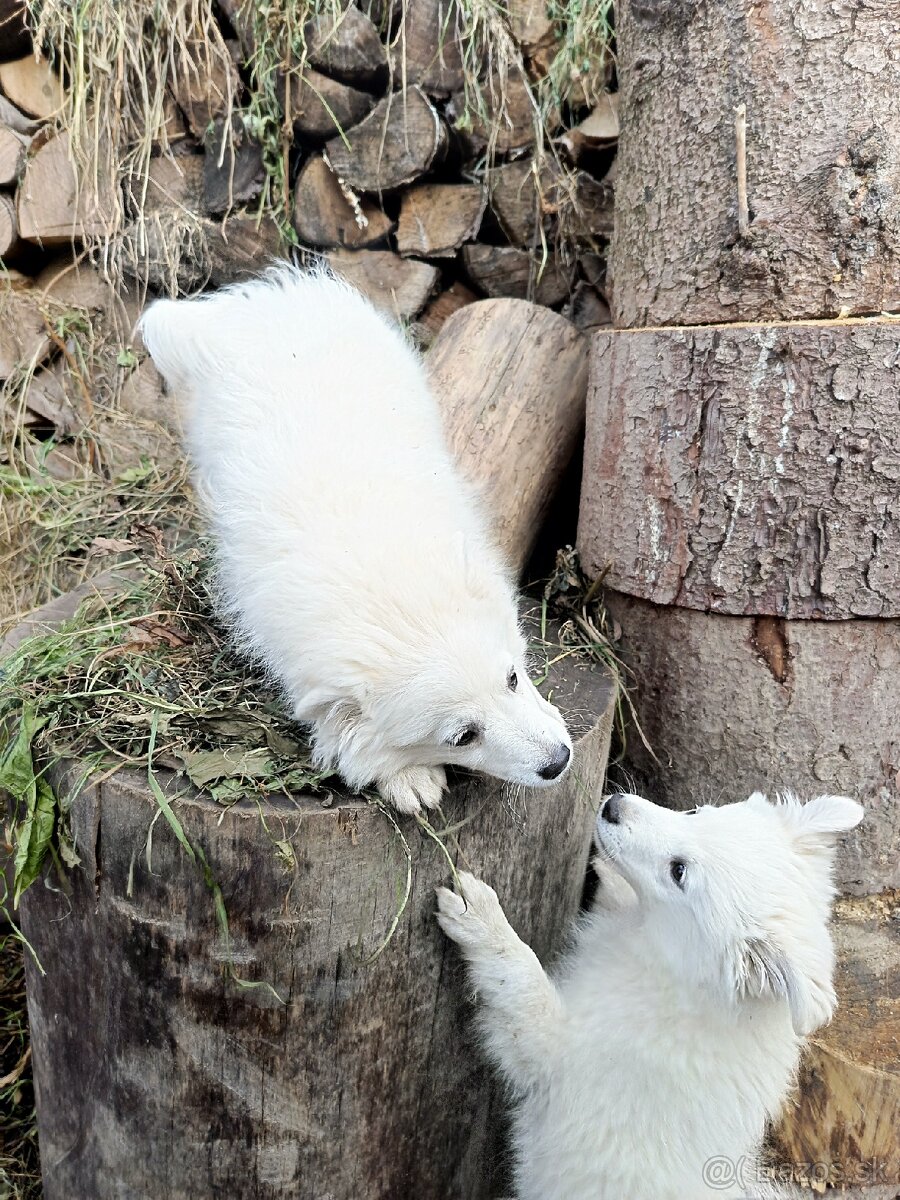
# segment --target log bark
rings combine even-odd
[[[900,1184],[900,1058],[900,940],[896,929],[900,914],[900,891],[860,899],[848,898],[837,900],[833,925],[837,956],[836,988],[840,1005],[832,1023],[814,1036],[801,1066],[799,1103],[788,1110],[775,1132],[776,1161],[820,1164],[817,1182],[886,1188],[893,1183],[892,1197]],[[860,1194],[867,1197],[876,1195],[864,1189]]]
[[[474,238],[478,233],[486,203],[483,190],[479,185],[456,184],[423,184],[410,189],[403,194],[397,232],[397,246],[401,255],[420,255],[428,257],[452,257],[463,243]]]
[[[30,138],[7,126],[0,125],[0,186],[8,186],[16,183],[24,166],[27,148],[30,143]]]
[[[22,245],[18,235],[18,227],[14,200],[9,196],[0,193],[0,260],[7,261],[14,260]]]
[[[895,365],[900,359],[900,321],[847,321],[803,324],[603,333],[594,341],[579,546],[588,571],[596,575],[610,559],[609,584],[616,589],[654,601],[734,614],[831,618],[900,616],[900,416]]]
[[[349,251],[337,250],[325,256],[335,272],[368,297],[375,306],[382,309],[399,322],[416,316],[423,308],[439,281],[439,270],[429,264],[409,259],[404,259],[390,251]]]
[[[386,80],[388,72],[387,51],[373,22],[357,8],[352,6],[345,7],[336,21],[331,13],[323,13],[306,24],[305,36],[309,59],[313,66],[344,83],[363,88],[376,88]]]
[[[755,7],[733,0],[717,4],[649,3],[627,0],[616,8],[617,66],[622,101],[617,228],[612,247],[615,322],[620,327],[797,318],[886,311],[900,307],[900,124],[896,119],[900,63],[888,49],[900,40],[900,11],[887,0],[861,6],[853,0],[837,0],[827,10],[795,0]],[[747,221],[739,220],[735,113],[742,104],[746,110]]]
[[[369,198],[356,195],[350,188],[343,187],[323,156],[314,156],[307,161],[298,178],[294,194],[293,225],[302,243],[313,247],[326,248],[342,247],[352,249],[370,247],[384,241],[394,228],[394,222]]]
[[[50,119],[60,111],[63,101],[63,92],[60,80],[45,59],[28,56],[10,62],[0,63],[0,89],[6,97],[16,108],[30,116],[42,120]]]
[[[113,232],[116,208],[112,196],[94,188],[90,179],[84,179],[78,185],[70,156],[68,133],[61,132],[49,136],[45,141],[34,138],[17,195],[17,213],[20,235],[23,239],[50,246],[96,236],[103,236]]]
[[[898,623],[874,619],[837,622],[729,617],[658,605],[610,591],[605,594],[609,611],[623,631],[623,654],[634,675],[633,699],[640,723],[659,760],[654,761],[635,733],[628,738],[628,766],[640,790],[673,809],[742,798],[754,791],[795,791],[802,796],[830,793],[851,795],[865,805],[867,815],[859,828],[842,840],[837,879],[841,891],[861,895],[900,885],[900,707],[895,696],[900,660]]]
[[[583,427],[587,369],[587,342],[568,321],[544,308],[521,300],[491,300],[468,305],[445,322],[426,359],[430,380],[441,405],[449,443],[465,474],[482,487],[500,543],[511,564],[519,570],[525,565],[553,495],[577,448]]]
[[[433,888],[450,874],[445,854],[410,822],[401,822],[410,864],[399,833],[376,807],[337,794],[327,808],[317,796],[242,802],[225,809],[162,770],[158,776],[190,841],[204,850],[228,912],[231,945],[224,945],[204,878],[160,821],[148,855],[148,830],[159,810],[142,771],[127,770],[82,790],[71,809],[81,863],[62,892],[35,885],[22,898],[22,921],[46,974],[30,969],[28,990],[45,1200],[147,1196],[171,1200],[253,1195],[261,1200],[332,1196],[341,1200],[409,1196],[424,1200],[487,1200],[491,1187],[492,1084],[472,1044],[471,1012],[451,949],[434,921]],[[455,780],[445,810],[460,826],[451,857],[490,879],[504,896],[510,918],[542,957],[562,947],[566,929],[578,910],[596,808],[601,796],[614,694],[606,676],[568,661],[569,672],[551,668],[549,685],[589,728],[576,739],[574,769],[557,790],[530,794],[520,814],[514,816],[498,783],[471,778]],[[409,871],[412,893],[395,931],[374,962],[394,920]],[[276,990],[240,988],[227,973],[229,962],[242,979],[268,983]],[[279,856],[273,836],[291,847]]]
[[[295,136],[319,141],[333,137],[337,131],[346,131],[357,125],[372,109],[375,99],[365,92],[333,79],[311,68],[305,68],[301,76],[289,75],[285,82],[286,96],[285,105],[292,121]]]
[[[476,243],[462,247],[462,260],[469,278],[489,297],[507,297],[533,300],[539,304],[549,306],[560,303],[568,297],[573,281],[573,269],[552,257],[544,264],[537,255],[511,246],[494,246]]]
[[[446,146],[446,130],[440,118],[420,88],[412,87],[405,92],[390,94],[380,101],[365,120],[347,133],[347,142],[338,137],[326,144],[326,152],[335,171],[353,188],[372,193],[395,190],[416,180],[443,156]]]

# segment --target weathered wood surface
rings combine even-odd
[[[892,50],[900,40],[900,8],[891,0],[836,0],[825,7],[802,0],[776,0],[764,6],[729,0],[714,4],[654,3],[625,0],[616,7],[616,60],[621,96],[622,134],[619,142],[617,228],[612,244],[615,324],[628,327],[810,317],[892,310],[900,306],[900,123],[896,118],[900,60]],[[747,225],[743,233],[739,221],[735,110],[746,106]]]
[[[47,974],[31,969],[28,986],[45,1198],[192,1200],[219,1197],[450,1200],[488,1200],[495,1156],[491,1080],[473,1044],[472,1015],[454,955],[434,922],[434,886],[450,876],[442,851],[411,822],[400,822],[410,851],[411,897],[391,941],[373,961],[394,920],[409,868],[400,834],[377,808],[337,794],[329,808],[313,797],[244,802],[225,810],[162,771],[159,778],[188,836],[207,856],[228,910],[232,945],[223,945],[209,890],[164,823],[156,821],[150,853],[147,834],[159,811],[142,772],[128,770],[82,792],[72,808],[80,865],[63,893],[36,884],[22,900],[22,920]],[[559,705],[577,715],[574,768],[557,790],[530,793],[511,805],[500,784],[469,778],[455,780],[443,811],[461,824],[451,857],[492,880],[507,900],[510,918],[542,957],[559,950],[579,905],[595,812],[602,790],[613,698],[610,682],[599,670],[566,660],[572,669],[551,668],[549,684]],[[243,979],[271,983],[284,1002],[265,989],[241,989],[227,974],[229,960]],[[272,838],[291,844],[288,863]]]
[[[114,232],[115,206],[111,195],[103,190],[103,180],[96,189],[88,179],[77,182],[70,154],[68,133],[62,132],[33,140],[17,194],[17,213],[20,235],[23,239],[50,246]]]
[[[381,100],[363,121],[345,134],[345,139],[337,136],[327,143],[326,151],[334,169],[351,187],[372,193],[395,190],[412,182],[427,171],[445,152],[447,139],[446,130],[437,112],[419,88],[410,86],[405,92],[391,93]]]
[[[285,106],[297,137],[318,140],[333,138],[339,130],[346,131],[361,121],[372,109],[375,102],[373,97],[367,93],[307,67],[301,74],[289,74],[285,81]]]
[[[876,897],[838,899],[833,925],[838,961],[836,980],[839,1004],[833,1023],[815,1035],[801,1066],[798,1106],[787,1110],[775,1133],[776,1161],[820,1164],[818,1181],[886,1189],[883,1193],[863,1191],[865,1198],[881,1194],[893,1200],[900,1185],[900,938],[900,892],[892,891]]]
[[[300,172],[295,189],[292,222],[302,244],[322,248],[342,247],[352,249],[365,248],[383,242],[396,225],[371,199],[342,186],[322,155],[310,157]]]
[[[410,189],[403,194],[397,231],[397,246],[401,255],[421,255],[429,257],[452,257],[463,243],[477,236],[487,200],[480,185],[454,184],[421,184]]]
[[[24,166],[26,152],[30,141],[29,137],[6,125],[0,125],[0,185],[7,186],[15,184]]]
[[[336,250],[325,256],[334,271],[368,297],[374,304],[399,321],[414,317],[422,310],[438,283],[440,273],[434,266],[420,261],[401,257],[391,251],[364,250],[358,251]]]
[[[345,83],[363,88],[377,86],[385,81],[388,73],[387,51],[380,39],[377,28],[367,15],[351,4],[344,8],[336,23],[331,12],[323,13],[306,24],[305,37],[310,62],[322,71]]]
[[[430,379],[442,409],[448,441],[465,474],[481,486],[500,543],[513,567],[523,568],[554,493],[577,448],[583,426],[588,354],[587,340],[564,317],[523,300],[489,300],[467,305],[450,317],[442,327],[426,359]]]
[[[30,280],[7,275],[0,275],[0,380],[6,379],[23,363],[36,365],[41,363],[48,354],[51,346],[46,322],[41,311],[39,294]]]
[[[228,124],[222,118],[209,125],[204,136],[204,208],[213,213],[224,213],[259,196],[265,179],[262,145],[251,137],[240,117],[235,115]]]
[[[12,197],[0,193],[0,259],[7,261],[14,259],[21,246],[18,234],[18,228],[15,203]]]
[[[900,625],[892,620],[786,621],[774,617],[738,618],[660,606],[608,590],[607,607],[623,629],[623,655],[635,674],[632,696],[641,725],[659,760],[655,762],[634,732],[628,739],[628,768],[650,797],[672,808],[743,798],[753,790],[794,790],[802,796],[825,793],[848,794],[866,805],[865,821],[841,842],[837,880],[842,893],[865,894],[900,885],[900,710],[896,683],[900,675]]]
[[[463,87],[464,79],[462,60],[462,49],[459,37],[462,21],[458,0],[405,0],[401,7],[401,22],[399,34],[395,39],[391,57],[393,73],[396,79],[420,86],[425,93],[436,98],[444,98]]]
[[[608,581],[613,588],[654,601],[734,614],[838,618],[900,616],[900,395],[896,381],[900,356],[900,321],[850,321],[835,323],[604,332],[594,337],[579,545],[585,566],[595,575],[611,560]]]
[[[44,59],[30,54],[20,59],[0,64],[0,89],[9,101],[22,112],[42,120],[51,118],[60,111],[63,101],[63,90],[59,77]]]
[[[495,246],[478,243],[463,246],[462,260],[470,280],[489,297],[507,297],[533,300],[539,304],[548,306],[560,303],[569,295],[573,277],[573,268],[552,257],[542,263],[540,256],[512,246]]]

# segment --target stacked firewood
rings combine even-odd
[[[450,312],[479,297],[523,297],[562,311],[582,330],[608,324],[604,253],[612,230],[613,168],[618,127],[611,56],[603,89],[567,86],[564,102],[554,107],[541,83],[559,50],[560,33],[541,0],[515,0],[503,17],[508,46],[505,57],[475,46],[462,9],[444,0],[407,0],[378,8],[348,7],[306,21],[300,60],[282,62],[277,80],[283,161],[280,208],[267,204],[272,182],[268,150],[253,119],[261,7],[238,0],[220,0],[218,32],[231,55],[195,54],[189,72],[171,71],[162,118],[140,187],[129,179],[125,204],[96,177],[73,166],[68,130],[57,118],[70,81],[33,50],[17,0],[0,2],[0,258],[31,276],[49,247],[115,241],[115,261],[151,290],[187,292],[233,279],[291,245],[326,254],[337,270],[374,295],[429,342]],[[172,247],[185,239],[185,216],[190,222],[190,246]]]

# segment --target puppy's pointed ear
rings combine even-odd
[[[853,829],[863,820],[864,808],[852,799],[842,796],[823,795],[800,806],[794,814],[795,824],[798,834],[809,837],[830,838]]]
[[[737,976],[738,993],[743,997],[782,999],[788,1002],[793,1028],[798,1036],[805,1037],[830,1020],[836,1007],[836,997],[830,981],[818,982],[809,977],[774,940],[764,937],[748,938],[740,949]]]

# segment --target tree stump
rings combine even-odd
[[[588,347],[586,339],[564,317],[523,300],[491,300],[465,305],[444,323],[425,359],[431,382],[442,408],[445,430],[451,447],[465,474],[482,487],[502,547],[517,570],[525,565],[550,502],[576,450],[583,426]]]
[[[224,943],[204,878],[162,821],[150,828],[159,811],[144,772],[129,769],[82,789],[71,810],[81,864],[60,887],[35,884],[21,901],[23,925],[46,973],[29,966],[28,992],[46,1200],[202,1199],[220,1197],[371,1199],[408,1196],[423,1200],[486,1200],[491,1191],[492,1086],[473,1043],[472,1021],[458,964],[434,920],[433,888],[450,876],[445,854],[411,821],[392,822],[375,806],[338,794],[328,806],[310,795],[222,807],[162,770],[159,779],[193,845],[203,848],[223,897],[230,925],[230,946]],[[519,932],[544,956],[562,947],[565,930],[578,910],[596,808],[601,795],[614,696],[610,679],[596,666],[570,656],[550,667],[547,685],[562,709],[576,716],[574,766],[559,788],[512,798],[497,782],[460,776],[453,781],[444,812],[458,830],[452,857],[495,883]],[[273,987],[242,988],[229,974],[229,963],[240,978]],[[397,919],[408,880],[409,901]]]
[[[888,0],[861,5],[854,0],[836,0],[826,7],[797,0],[757,5],[735,0],[711,4],[625,0],[616,8],[617,68],[620,87],[622,128],[618,157],[616,228],[611,249],[615,325],[633,327],[812,317],[890,311],[900,306],[900,124],[896,117],[900,62],[890,50],[900,40],[900,10]],[[745,136],[738,132],[739,108],[745,111]]]
[[[608,332],[594,337],[580,542],[585,567],[596,576],[611,559],[607,581],[614,589],[652,601],[730,614],[807,618],[900,617],[900,411],[896,365],[900,358],[900,322],[858,320],[802,324]]]

